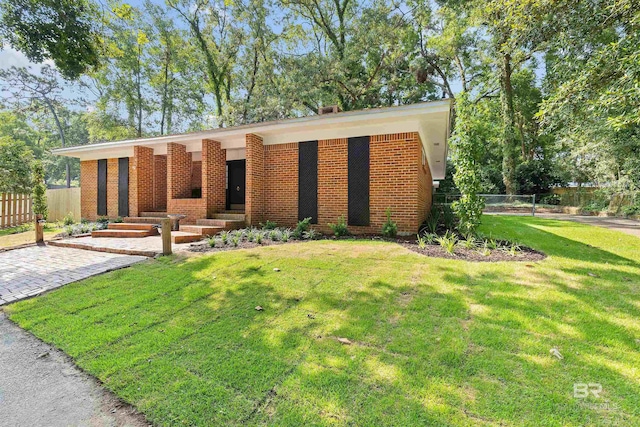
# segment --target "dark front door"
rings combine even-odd
[[[101,159],[97,161],[97,215],[102,216],[107,216],[107,159]]]
[[[125,217],[129,215],[129,157],[118,158],[118,216]]]
[[[245,188],[246,160],[234,160],[232,161],[227,161],[228,178],[227,201],[227,208],[230,209],[234,205],[245,205]]]

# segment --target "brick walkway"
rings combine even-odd
[[[98,274],[128,266],[146,259],[146,257],[114,254],[51,246],[34,246],[12,250],[0,253],[0,305],[28,297]]]
[[[105,237],[93,238],[89,236],[58,240],[50,243],[52,245],[82,249],[87,249],[132,255],[153,256],[162,253],[162,240],[161,236],[152,236],[140,238],[117,238]],[[174,253],[188,249],[190,245],[188,242],[181,244],[172,244],[172,250]]]

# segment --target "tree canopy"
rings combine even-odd
[[[172,0],[144,3],[77,1],[0,0],[1,40],[36,62],[51,60],[56,67],[27,70],[4,70],[0,78],[4,88],[1,114],[10,119],[0,125],[0,135],[28,148],[35,158],[43,159],[48,183],[77,179],[77,162],[65,165],[48,154],[50,148],[133,137],[158,135],[314,114],[320,106],[337,104],[343,110],[407,104],[447,97],[460,102],[461,121],[453,121],[454,135],[471,135],[473,157],[452,156],[476,164],[472,182],[479,192],[546,193],[555,185],[594,183],[621,190],[637,190],[640,185],[640,52],[640,12],[635,0],[572,2],[561,0],[403,0],[391,2],[383,0]],[[49,81],[52,96],[35,95],[23,82]],[[453,180],[441,187],[456,191]],[[467,146],[456,138],[454,146]]]

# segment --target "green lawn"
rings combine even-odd
[[[32,223],[28,223],[20,226],[2,229],[0,229],[0,248],[16,246],[31,243],[35,243],[35,231]],[[48,228],[44,230],[44,240],[50,240],[62,231],[62,229],[58,224],[54,223],[50,224]]]
[[[65,287],[47,295],[7,307],[12,320],[71,355],[80,366],[159,425],[351,425],[355,426],[492,425],[640,425],[640,239],[583,224],[526,217],[485,217],[484,233],[515,240],[551,255],[543,262],[474,263],[424,257],[391,243],[358,241],[312,242],[224,252],[206,256],[154,260]],[[574,383],[599,383],[603,389],[599,397],[574,398]],[[561,361],[549,353],[554,346],[564,357]],[[337,337],[350,338],[352,345],[339,344]]]

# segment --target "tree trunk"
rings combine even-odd
[[[136,77],[137,106],[137,136],[142,138],[142,105],[141,82],[141,48],[139,44],[138,51]]]
[[[45,96],[42,96],[45,102],[52,114],[56,123],[59,133],[61,139],[61,143],[63,148],[66,146],[66,142],[65,135],[57,114],[53,105],[49,99]],[[65,156],[65,165],[66,183],[66,187],[70,188],[71,186],[70,167],[69,158]]]
[[[507,194],[512,195],[517,193],[517,185],[515,176],[516,156],[515,114],[513,100],[513,89],[511,79],[512,70],[511,67],[511,58],[509,54],[504,54],[501,66],[500,74],[501,94],[500,98],[501,104],[501,110],[503,125],[502,139],[503,149],[503,160],[502,169],[503,181]]]

